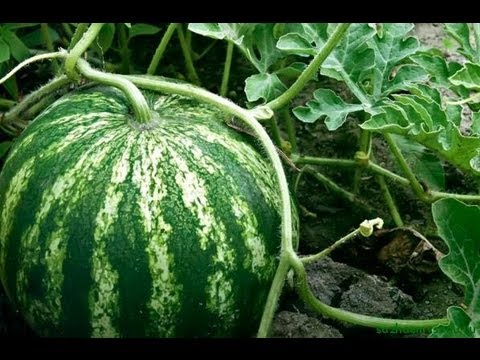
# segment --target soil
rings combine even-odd
[[[448,306],[462,304],[463,290],[443,275],[433,262],[427,270],[407,266],[403,257],[393,258],[395,267],[381,256],[386,240],[377,232],[370,238],[357,237],[325,258],[307,267],[308,280],[314,294],[326,304],[361,314],[402,319],[424,319],[444,317]],[[305,174],[299,182],[296,195],[300,211],[301,233],[299,253],[312,254],[322,250],[356,228],[363,220],[378,217],[385,219],[385,229],[395,229],[394,224],[374,176],[364,171],[359,192],[360,202],[352,203],[329,191],[312,176]],[[353,337],[426,337],[429,333],[416,333],[404,334],[393,331],[388,332],[345,324],[319,315],[306,307],[293,290],[287,287],[281,301],[271,332],[272,337],[296,338]],[[359,129],[357,119],[349,118],[344,126],[338,131],[330,132],[321,121],[311,124],[295,123],[300,154],[315,156],[352,159],[358,148]],[[437,237],[430,206],[419,201],[409,189],[386,180],[406,226],[425,236],[441,251],[446,252],[445,245]],[[0,286],[0,336],[34,336],[18,314],[14,312]],[[441,48],[447,57],[454,56],[451,49],[446,48],[441,24],[416,24],[415,33],[424,44]],[[245,100],[243,89],[245,77],[255,71],[238,56],[236,61],[232,66],[232,76],[229,97],[240,104]],[[474,181],[445,164],[447,191],[464,192],[476,189]],[[383,140],[375,136],[373,140],[373,152],[377,163],[397,173],[402,174]],[[351,190],[354,169],[326,167],[315,168],[339,185]],[[204,79],[204,83],[219,84],[222,74],[222,69],[207,62],[199,71],[200,78]],[[165,65],[169,75],[173,77],[182,71],[181,64]],[[330,80],[323,80],[321,85],[342,92],[342,85]],[[211,41],[194,37],[194,48],[204,49]],[[303,103],[320,84],[313,84],[297,102]],[[221,55],[224,51],[220,43],[214,45],[211,51]],[[296,175],[295,169],[287,168],[288,175],[292,177]],[[180,51],[177,46],[168,51]],[[208,89],[219,92],[215,86]]]

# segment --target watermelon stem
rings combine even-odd
[[[361,129],[360,137],[359,142],[359,151],[365,154],[365,159],[361,159],[368,165],[371,149],[372,140],[371,132]],[[353,179],[353,193],[358,194],[360,188],[361,178],[364,169],[364,165],[356,167]]]
[[[0,120],[0,124],[12,124],[22,120],[31,120],[38,112],[33,111],[34,109],[41,111],[37,105],[40,103],[47,107],[55,99],[58,91],[70,83],[70,80],[64,75],[52,79],[49,83],[44,85],[39,89],[26,96],[22,101],[8,111]]]
[[[378,330],[398,330],[414,332],[415,331],[422,331],[431,329],[436,326],[448,323],[448,319],[444,318],[424,320],[411,320],[383,318],[354,313],[337,308],[332,307],[318,300],[311,290],[308,284],[306,271],[302,263],[294,262],[293,266],[297,276],[297,289],[300,296],[304,302],[317,312],[328,317],[346,322],[351,324],[374,328]]]
[[[187,70],[187,74],[191,82],[198,86],[201,86],[201,82],[195,69],[191,53],[191,50],[187,43],[185,39],[184,30],[183,32],[182,24],[178,23],[176,26],[177,33],[182,51],[184,56],[185,64]]]
[[[383,135],[388,144],[390,149],[404,173],[404,174],[409,181],[411,187],[416,196],[421,200],[425,202],[432,202],[431,194],[426,192],[414,174],[403,155],[400,149],[390,134],[385,133]]]
[[[344,23],[337,26],[332,34],[324,45],[307,67],[291,86],[291,87],[275,99],[266,104],[270,109],[275,110],[281,109],[297,96],[304,88],[307,82],[313,78],[322,64],[330,54],[337,44],[341,41],[349,27],[351,23]]]
[[[49,32],[49,28],[47,23],[41,23],[41,32],[42,38],[45,44],[45,46],[49,52],[54,52],[54,48],[52,40]],[[54,58],[52,61],[52,68],[54,73],[55,73],[59,70],[59,66],[56,60]]]
[[[177,23],[171,23],[167,28],[156,50],[149,66],[147,70],[147,75],[151,75],[155,74],[156,70],[161,59],[177,25]]]
[[[80,71],[82,75],[89,79],[100,83],[116,87],[124,92],[133,108],[137,121],[141,123],[149,123],[154,115],[152,111],[151,111],[145,98],[138,88],[130,81],[124,78],[114,74],[105,73],[101,71],[93,69],[88,62],[80,58],[77,61],[77,67]]]
[[[269,292],[260,324],[257,334],[257,338],[265,338],[268,336],[272,321],[277,307],[279,295],[281,294],[285,281],[286,277],[291,266],[291,257],[289,252],[282,251],[279,264],[277,269]]]
[[[404,225],[402,218],[398,209],[396,205],[395,200],[389,189],[389,187],[386,182],[384,175],[376,174],[375,178],[379,186],[386,203],[396,227],[403,227]],[[371,154],[372,160],[374,160],[374,156],[375,155]]]
[[[41,54],[33,56],[23,61],[16,66],[9,72],[3,77],[0,80],[0,84],[4,83],[6,81],[22,68],[34,62],[35,62],[47,59],[52,59],[65,57],[65,53],[61,51],[59,52],[55,52],[51,53],[51,52]]]
[[[220,91],[220,95],[224,97],[227,95],[228,89],[228,84],[230,75],[230,71],[234,47],[234,43],[232,41],[228,41],[227,43],[226,56],[223,73],[221,86]]]
[[[376,317],[358,314],[332,307],[318,300],[309,287],[306,272],[304,265],[318,260],[327,255],[335,248],[356,236],[360,234],[367,237],[372,235],[374,227],[381,228],[383,225],[383,220],[379,218],[371,220],[366,220],[356,229],[342,238],[326,249],[317,254],[303,257],[298,260],[294,258],[290,259],[290,263],[294,269],[297,276],[296,284],[298,292],[303,301],[318,313],[329,317],[356,325],[374,328],[382,330],[423,331],[448,322],[446,318],[423,320],[415,320],[393,319]]]
[[[76,27],[73,36],[70,41],[70,43],[68,49],[69,51],[73,49],[73,48],[78,42],[82,37],[85,32],[88,28],[88,23],[79,23]]]
[[[97,37],[104,23],[92,23],[86,32],[83,33],[81,38],[69,52],[64,65],[66,75],[72,80],[78,81],[79,77],[75,70],[78,61],[81,56],[88,48]]]

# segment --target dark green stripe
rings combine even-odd
[[[178,169],[172,167],[171,153],[167,153],[162,163],[164,174],[162,178],[165,182],[167,189],[167,196],[162,202],[161,206],[165,221],[173,226],[172,234],[168,241],[169,254],[173,255],[174,263],[171,270],[174,274],[179,284],[183,285],[181,296],[180,311],[177,319],[176,334],[180,337],[186,337],[201,336],[209,331],[212,319],[205,309],[206,300],[204,290],[207,284],[207,277],[210,271],[212,251],[208,249],[204,252],[200,247],[199,236],[195,233],[199,227],[199,221],[183,203],[182,192],[174,180]]]
[[[112,227],[111,235],[108,240],[107,253],[110,262],[114,270],[118,272],[119,310],[120,314],[119,325],[119,331],[122,337],[145,337],[148,320],[147,302],[151,295],[152,281],[149,270],[147,254],[145,250],[149,240],[143,229],[143,222],[137,202],[140,194],[133,184],[132,176],[133,172],[133,165],[136,160],[141,160],[140,155],[139,145],[132,147],[130,161],[130,171],[124,183],[118,186],[118,190],[123,193],[123,197],[119,204],[118,211],[118,219]],[[122,152],[121,143],[118,149],[118,160]]]

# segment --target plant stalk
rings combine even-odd
[[[2,117],[0,117],[0,124],[6,124],[13,123],[23,118],[25,113],[29,111],[38,103],[43,99],[53,94],[69,84],[71,82],[66,75],[61,75],[48,83],[44,85],[39,89],[26,96],[23,100],[13,107]],[[29,121],[29,118],[25,119]]]
[[[153,114],[149,107],[145,98],[138,88],[130,81],[121,76],[102,72],[94,69],[90,66],[88,62],[82,59],[78,59],[77,63],[77,67],[82,75],[91,80],[104,84],[116,87],[125,93],[135,113],[135,120],[141,123],[147,123],[152,120],[152,116]]]
[[[317,261],[323,257],[327,256],[328,255],[334,250],[349,240],[354,238],[355,237],[359,234],[360,230],[357,228],[352,232],[343,237],[325,249],[318,253],[314,255],[305,256],[300,258],[303,264],[308,264]]]
[[[119,51],[121,58],[121,72],[124,73],[129,73],[130,71],[130,51],[128,45],[128,39],[127,32],[126,28],[124,24],[118,24],[117,28],[119,33],[119,47],[120,47]]]
[[[51,52],[55,52],[54,48],[53,43],[48,30],[49,28],[47,23],[41,23],[41,30],[42,38],[48,51]],[[54,73],[55,73],[59,70],[59,66],[56,60],[54,58],[52,61],[52,68]]]
[[[78,42],[82,37],[85,32],[88,28],[88,24],[86,23],[79,23],[75,30],[75,31],[71,39],[70,44],[68,48],[69,51],[73,49],[73,48]]]
[[[66,59],[64,64],[65,72],[68,77],[73,80],[78,80],[78,76],[75,72],[76,65],[78,60],[82,54],[86,51],[93,41],[95,40],[104,24],[102,23],[94,23],[89,26],[88,30],[84,33],[81,38],[76,44],[70,51]]]
[[[293,153],[297,153],[298,151],[298,147],[296,138],[295,127],[295,121],[293,117],[292,117],[290,113],[290,109],[286,108],[284,108],[281,113],[285,122],[288,138],[291,145],[291,152]]]
[[[368,159],[370,154],[371,138],[371,133],[368,131],[361,129],[360,137],[359,142],[359,150],[365,154],[366,154]],[[353,181],[353,193],[357,195],[360,187],[361,177],[363,170],[364,166],[360,166],[355,169],[355,171]]]
[[[187,74],[191,82],[196,85],[200,87],[201,83],[192,60],[191,52],[186,42],[183,29],[182,24],[177,24],[176,28],[181,48],[184,56],[185,64],[187,70]]]
[[[316,56],[298,78],[285,92],[275,99],[266,104],[273,111],[283,108],[303,90],[307,82],[311,80],[319,69],[322,64],[335,47],[343,38],[351,23],[346,23],[344,24],[339,24],[333,33]]]
[[[306,271],[302,264],[294,263],[293,266],[297,276],[297,288],[300,296],[305,303],[318,313],[328,317],[346,322],[351,324],[383,330],[400,330],[413,332],[429,330],[438,325],[444,325],[448,323],[448,319],[444,318],[424,320],[414,320],[394,319],[382,318],[358,314],[329,306],[318,300],[312,292],[308,285]]]
[[[149,66],[147,70],[147,74],[150,75],[156,74],[155,73],[159,63],[172,36],[177,26],[177,23],[171,23],[167,28],[156,50]]]
[[[399,212],[392,195],[391,194],[385,180],[384,176],[380,175],[376,175],[376,180],[379,185],[384,198],[396,227],[403,227],[404,225]]]
[[[223,73],[221,86],[220,91],[220,95],[224,97],[227,95],[228,91],[228,85],[230,74],[231,65],[234,46],[234,42],[228,41],[227,44],[226,52],[226,56]]]
[[[427,202],[432,202],[431,196],[425,192],[422,186],[416,178],[409,166],[402,153],[400,149],[390,134],[384,134],[384,136],[388,144],[391,151],[397,160],[404,173],[406,177],[409,181],[411,187],[416,196],[421,200]]]

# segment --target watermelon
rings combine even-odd
[[[227,337],[250,336],[255,334],[278,262],[280,246],[280,196],[273,168],[254,140],[224,124],[226,115],[215,108],[186,97],[145,92],[146,99],[156,115],[146,124],[137,123],[125,96],[115,88],[100,85],[77,90],[59,99],[38,116],[14,143],[0,176],[0,278],[8,296],[38,335],[61,337]]]

